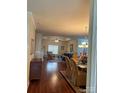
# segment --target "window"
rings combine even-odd
[[[58,46],[56,45],[48,45],[48,52],[52,52],[54,54],[58,54]]]

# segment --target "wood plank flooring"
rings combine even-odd
[[[30,82],[29,89],[28,87],[28,92],[26,93],[75,93],[65,80],[61,75],[59,72],[61,70],[65,70],[66,67],[65,62],[57,62],[51,61],[53,62],[43,62],[42,67],[41,75],[41,79],[39,80]]]

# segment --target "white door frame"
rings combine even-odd
[[[89,32],[88,41],[89,39],[88,43],[89,41],[88,56],[88,61],[87,66],[88,64],[87,71],[87,80],[86,93],[97,93],[97,0],[90,0],[90,21],[89,28]]]

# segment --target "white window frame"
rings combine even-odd
[[[51,52],[52,52],[52,53],[57,55],[59,52],[59,46],[58,45],[54,45],[50,44],[51,45],[48,45],[48,52]],[[49,46],[54,47],[51,49],[51,51],[49,51]],[[54,51],[57,46],[57,49],[58,47],[57,51],[58,52]],[[52,51],[52,49],[53,49],[53,50]]]

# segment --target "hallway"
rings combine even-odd
[[[49,62],[43,62],[42,65],[41,77],[40,81],[32,81],[30,84],[28,89],[28,93],[74,93],[74,91],[72,89],[61,75],[59,72],[61,70],[65,70],[66,64],[65,66],[65,62],[55,62],[51,61],[53,62],[47,61]]]

